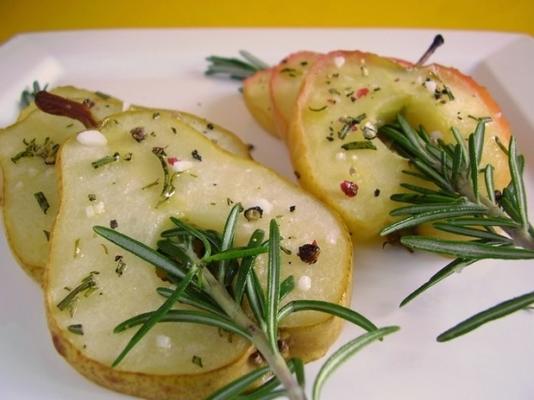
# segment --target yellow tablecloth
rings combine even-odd
[[[312,0],[304,1],[290,0],[280,1],[196,0],[154,1],[136,0],[0,0],[0,43],[18,33],[32,31],[83,29],[92,28],[191,27],[365,27],[438,28],[490,30],[528,33],[534,36],[534,0],[404,0],[398,1],[362,0]]]

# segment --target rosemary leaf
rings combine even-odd
[[[509,227],[519,227],[519,224],[512,220],[504,218],[496,217],[491,217],[479,218],[473,217],[475,218],[463,218],[451,219],[447,220],[448,225],[461,226],[486,226]]]
[[[494,179],[494,167],[490,164],[488,164],[484,170],[486,189],[488,197],[493,204],[496,204],[495,194]]]
[[[455,205],[455,206],[424,212],[414,215],[393,223],[383,229],[380,233],[381,236],[385,236],[394,232],[407,228],[416,226],[428,222],[454,217],[465,216],[470,216],[480,214],[484,214],[486,210],[485,206],[471,205]]]
[[[278,320],[281,321],[292,313],[302,311],[317,311],[326,313],[346,320],[368,331],[373,331],[379,328],[362,315],[355,311],[337,304],[335,304],[323,301],[311,300],[295,300],[285,305],[278,313]]]
[[[443,240],[425,236],[405,236],[401,238],[401,243],[406,246],[413,249],[420,250],[458,257],[466,258],[487,259],[506,259],[510,260],[527,259],[534,259],[534,251],[520,248],[508,247],[498,247],[488,244],[472,242]]]
[[[171,221],[177,226],[190,234],[202,242],[204,248],[204,252],[203,259],[207,258],[211,255],[211,251],[212,247],[209,238],[206,234],[195,228],[174,217],[170,217]]]
[[[277,222],[273,219],[270,223],[269,238],[269,255],[267,275],[267,291],[265,313],[265,318],[267,329],[267,336],[274,351],[278,351],[278,347],[277,343],[278,339],[278,307],[280,296],[279,292],[280,288],[280,265],[281,261],[280,256],[280,235]]]
[[[428,202],[431,204],[425,203],[418,205],[408,206],[395,209],[390,212],[390,215],[394,216],[413,215],[417,215],[426,212],[431,212],[441,210],[443,211],[448,210],[456,210],[459,206],[465,207],[469,210],[473,209],[479,211],[483,212],[487,210],[486,207],[481,206],[474,204],[465,202],[465,199],[453,199],[452,198],[453,202],[440,203]]]
[[[239,214],[243,209],[240,203],[236,203],[232,208],[226,220],[225,225],[223,232],[222,238],[221,251],[223,252],[229,249],[233,244],[237,222]],[[222,260],[219,262],[218,273],[218,280],[222,283],[226,282],[225,281],[227,264],[227,260]]]
[[[140,329],[134,334],[120,354],[113,362],[112,367],[116,367],[139,341],[160,321],[165,317],[184,292],[195,276],[199,271],[197,266],[193,265],[186,275],[177,286],[173,293],[155,312],[151,313],[148,319],[144,321],[144,322]]]
[[[250,335],[243,329],[238,326],[226,317],[215,315],[209,312],[198,311],[194,310],[171,310],[159,319],[159,322],[180,322],[193,323],[217,327],[239,335],[250,341]],[[136,326],[147,323],[152,318],[157,311],[145,313],[133,317],[123,322],[115,327],[114,333],[119,333]]]
[[[508,244],[513,244],[513,242],[510,238],[489,231],[466,227],[450,225],[449,223],[434,223],[433,226],[435,228],[442,231],[451,233],[470,237],[480,239],[484,239],[499,243]]]
[[[509,165],[512,181],[512,185],[516,194],[516,204],[521,220],[523,230],[527,231],[529,226],[527,211],[527,205],[526,194],[522,174],[519,167],[518,162],[517,147],[515,138],[513,136],[510,141],[509,150]]]
[[[476,146],[475,139],[473,135],[469,136],[469,161],[471,184],[471,188],[475,197],[477,202],[479,201],[478,178],[478,160],[480,156],[476,152]]]
[[[366,333],[347,343],[340,348],[330,356],[322,366],[317,375],[313,386],[312,395],[312,400],[319,400],[322,388],[325,382],[338,367],[346,361],[353,355],[360,350],[375,341],[381,339],[385,336],[393,333],[401,329],[397,326],[391,326],[382,328]]]
[[[225,260],[239,259],[245,257],[256,256],[260,254],[266,253],[270,250],[268,246],[259,246],[257,247],[244,247],[232,248],[207,257],[203,257],[203,261],[206,263]]]
[[[266,301],[264,292],[261,286],[255,270],[252,268],[249,273],[247,277],[247,282],[246,286],[247,294],[247,298],[254,315],[255,319],[262,329],[262,330],[266,330],[265,311],[266,307],[265,305]]]
[[[225,315],[222,309],[208,297],[201,293],[196,293],[192,294],[191,291],[185,291],[178,301],[183,304],[191,305],[202,310],[210,312],[225,318]],[[157,290],[158,294],[166,298],[170,297],[174,291],[170,288],[160,287]],[[191,287],[187,288],[191,290]]]
[[[290,292],[294,290],[295,286],[295,281],[294,276],[290,275],[283,281],[282,282],[280,286],[280,301],[282,301]]]
[[[255,256],[250,256],[244,258],[241,264],[234,286],[234,297],[237,303],[241,304],[245,290],[246,285],[250,270],[254,267]],[[263,240],[265,234],[263,230],[258,230],[254,231],[249,240],[248,246],[246,247],[252,248],[260,246]]]
[[[359,150],[366,149],[377,150],[376,146],[369,140],[364,140],[362,141],[355,141],[347,143],[342,145],[341,148],[345,150]]]
[[[467,319],[441,334],[437,338],[437,342],[444,342],[454,339],[475,329],[482,325],[505,316],[522,309],[534,303],[534,292],[531,292],[500,303]]]
[[[100,226],[93,227],[94,232],[122,248],[132,253],[153,265],[162,269],[171,275],[179,279],[185,278],[185,273],[175,263],[165,256],[147,246],[146,245],[119,232],[109,228]]]
[[[431,277],[427,282],[408,295],[405,299],[402,300],[399,307],[402,307],[407,304],[428,289],[450,276],[464,268],[474,263],[477,260],[471,259],[466,259],[458,258],[448,264]]]

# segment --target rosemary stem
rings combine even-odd
[[[251,334],[251,341],[264,358],[287,391],[288,399],[295,400],[306,400],[305,393],[289,369],[285,361],[279,352],[272,349],[265,333],[245,314],[240,305],[236,303],[228,293],[225,288],[207,269],[203,269],[201,276],[203,286],[205,290],[221,307],[236,324],[245,329]]]

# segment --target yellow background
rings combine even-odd
[[[336,27],[404,27],[470,29],[521,32],[534,35],[534,0],[438,0],[405,0],[391,1],[369,0],[329,0],[287,1],[187,0],[183,1],[133,0],[0,0],[0,43],[18,32],[34,31],[97,28],[144,27]]]

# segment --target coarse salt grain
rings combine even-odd
[[[326,238],[327,240],[330,244],[336,244],[337,242],[338,236],[338,232],[334,231],[332,231],[328,233]]]
[[[436,91],[437,85],[435,81],[431,80],[426,80],[423,85],[424,85],[427,90],[432,93],[433,93]]]
[[[377,129],[375,125],[371,122],[369,121],[367,122],[366,122],[363,128],[363,135],[365,139],[373,139],[376,137],[377,133]]]
[[[92,205],[85,207],[85,212],[87,217],[90,218],[94,217],[95,215],[94,207]]]
[[[441,131],[433,131],[430,133],[430,137],[433,142],[437,142],[439,139],[443,139],[443,135]]]
[[[346,154],[343,152],[340,152],[336,153],[335,157],[336,159],[342,161],[340,160],[345,160],[346,158]]]
[[[164,349],[169,349],[172,347],[171,338],[165,335],[157,335],[156,338],[156,343],[157,347]]]
[[[97,130],[87,130],[80,132],[77,136],[77,141],[81,144],[87,146],[93,147],[104,146],[107,144],[107,139],[102,133]]]
[[[335,64],[337,68],[341,68],[345,63],[345,58],[342,56],[338,56],[334,58],[334,64]]]
[[[300,277],[297,284],[299,290],[303,291],[307,291],[311,289],[312,281],[310,277],[306,275],[304,275]]]
[[[173,171],[178,172],[184,172],[191,169],[193,167],[193,163],[189,161],[185,160],[178,160],[174,162],[171,167],[172,167]]]
[[[100,201],[94,207],[95,214],[103,214],[105,211],[105,206],[104,202]]]

